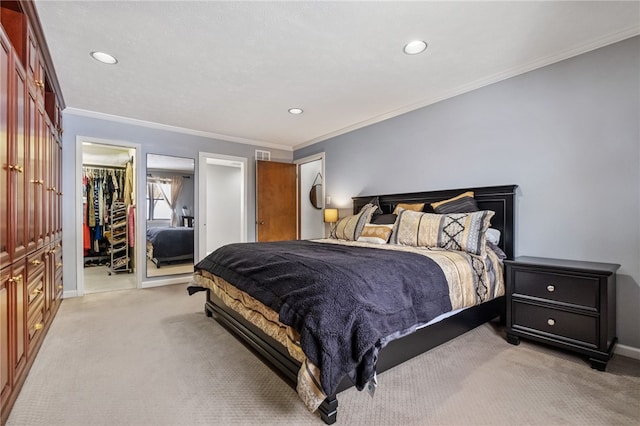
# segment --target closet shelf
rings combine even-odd
[[[127,205],[119,201],[114,201],[111,207],[111,234],[109,240],[111,246],[109,250],[111,258],[111,262],[108,274],[124,272],[131,273],[129,253],[128,238]]]

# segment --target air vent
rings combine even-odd
[[[257,150],[255,152],[256,160],[270,161],[271,151]]]

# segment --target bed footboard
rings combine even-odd
[[[504,310],[505,297],[503,296],[477,306],[472,307],[437,323],[419,330],[403,338],[392,341],[385,348],[380,351],[376,372],[381,373],[456,337],[476,327],[501,315]],[[207,289],[207,301],[205,305],[205,312],[208,317],[213,317],[242,341],[247,346],[265,360],[270,367],[295,390],[300,363],[289,356],[286,349],[257,327],[247,321],[237,313],[229,308]],[[323,421],[327,424],[334,424],[337,419],[338,400],[336,394],[326,398],[318,409],[318,413]],[[338,393],[354,385],[346,377],[341,383],[338,389]]]

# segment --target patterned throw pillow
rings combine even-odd
[[[377,224],[365,224],[365,225],[357,240],[357,241],[362,242],[366,242],[378,244],[386,244],[391,236],[393,229],[393,224]]]
[[[406,203],[400,203],[396,205],[394,209],[393,214],[397,214],[402,210],[409,210],[418,212],[422,212],[424,208],[425,203],[412,203],[414,204]]]
[[[370,222],[371,218],[377,207],[372,204],[367,204],[361,209],[359,213],[340,219],[337,223],[331,234],[331,238],[353,241],[356,241],[365,225]]]
[[[464,251],[473,254],[486,256],[486,231],[494,214],[494,211],[482,211],[467,213],[443,214],[445,215],[417,212],[405,210],[400,212],[392,239],[392,243],[404,245],[423,247],[436,247],[451,250]]]
[[[431,205],[435,212],[439,214],[456,213],[466,213],[479,211],[474,195],[474,191],[469,191],[449,199],[433,203]]]

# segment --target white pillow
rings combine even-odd
[[[497,246],[499,243],[501,234],[500,231],[494,228],[488,228],[486,231],[486,241],[491,243]]]

